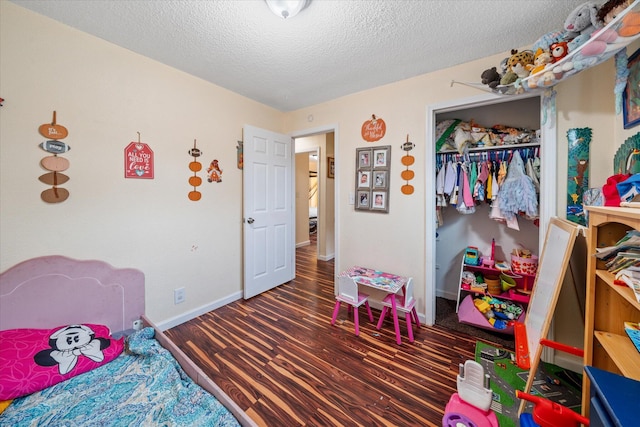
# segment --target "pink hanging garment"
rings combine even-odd
[[[471,214],[475,212],[475,206],[469,183],[469,178],[466,165],[461,165],[461,181],[460,183],[462,195],[462,202],[458,204],[457,209],[460,213],[465,214]]]

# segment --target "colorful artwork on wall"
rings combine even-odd
[[[138,142],[132,141],[125,147],[124,154],[124,160],[125,178],[131,178],[154,179],[154,156],[153,151],[147,144],[140,141],[140,134],[138,131]]]
[[[591,128],[574,128],[568,130],[567,134],[568,142],[568,173],[567,196],[567,211],[566,216],[568,220],[581,225],[586,226],[586,219],[583,207],[583,195],[588,189],[589,179],[589,154],[592,132]]]

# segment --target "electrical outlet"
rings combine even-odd
[[[174,290],[174,304],[179,304],[184,302],[186,298],[186,292],[184,287],[182,287]]]

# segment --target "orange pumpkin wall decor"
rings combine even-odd
[[[386,130],[386,124],[381,118],[377,118],[374,114],[371,119],[364,122],[361,129],[361,134],[364,140],[370,142],[374,142],[379,140],[385,136]]]

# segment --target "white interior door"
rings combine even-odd
[[[295,275],[295,236],[294,185],[293,175],[294,167],[294,140],[289,136],[245,125],[244,129],[243,160],[243,192],[244,276],[244,298],[247,299],[293,279]]]

